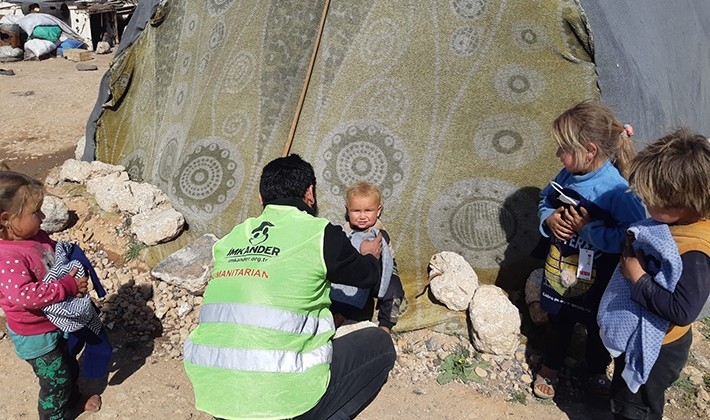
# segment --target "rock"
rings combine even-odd
[[[111,47],[109,43],[105,41],[99,41],[97,44],[95,52],[98,54],[106,54],[110,52],[111,51]]]
[[[54,233],[63,230],[68,225],[69,219],[69,212],[68,208],[62,199],[58,197],[50,195],[45,195],[41,208],[42,213],[44,213],[45,217],[41,224],[41,228],[48,233]]]
[[[435,298],[446,306],[449,310],[461,311],[466,309],[469,305],[476,289],[478,286],[478,276],[468,262],[461,256],[453,252],[443,251],[432,256],[429,263],[429,286],[431,291]]]
[[[88,162],[78,160],[70,159],[63,163],[60,170],[60,178],[63,180],[75,182],[83,184],[90,179],[114,173],[119,173],[125,170],[125,167],[117,165],[112,165],[98,161]]]
[[[75,65],[76,69],[79,71],[94,71],[99,70],[97,66],[93,64],[84,63],[80,62]]]
[[[181,249],[170,255],[159,263],[151,270],[151,274],[162,281],[159,286],[159,290],[165,284],[177,286],[186,290],[194,295],[202,295],[208,282],[211,278],[212,262],[212,248],[217,239],[216,235],[206,234]]]
[[[86,140],[85,136],[83,136],[77,140],[75,151],[74,155],[76,160],[79,161],[83,156],[85,150]]]
[[[159,208],[135,215],[131,219],[131,225],[130,229],[137,239],[149,246],[168,241],[173,239],[181,233],[185,223],[184,216],[171,207],[169,208]]]
[[[478,351],[501,355],[512,355],[519,346],[520,317],[517,308],[512,304],[500,287],[489,285],[483,285],[477,288],[469,307],[469,318],[471,322],[471,335],[474,346]]]
[[[111,173],[100,177],[92,178],[86,181],[87,192],[94,195],[97,205],[103,210],[107,212],[117,212],[119,209],[118,202],[126,199],[127,193],[125,187],[125,183],[129,180],[127,172],[120,172],[118,173]]]
[[[160,205],[168,202],[168,197],[158,188],[148,183],[141,183],[128,180],[124,183],[123,188],[115,199],[119,210],[127,213],[133,215],[155,209]]]

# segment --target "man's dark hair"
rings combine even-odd
[[[262,171],[259,190],[264,204],[280,199],[288,198],[303,199],[307,189],[312,185],[315,187],[316,181],[314,170],[310,163],[306,162],[298,154],[292,154],[288,156],[275,159],[267,164]]]

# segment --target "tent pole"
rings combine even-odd
[[[330,0],[325,0],[323,11],[318,32],[308,69],[299,99],[295,115],[291,125],[290,131],[282,153],[282,158],[289,155],[293,139],[300,116],[312,73],[320,42],[322,35],[327,14],[329,8]]]

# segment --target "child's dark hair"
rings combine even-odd
[[[314,171],[310,163],[306,162],[298,154],[292,154],[286,157],[278,158],[268,163],[264,168],[261,175],[259,191],[261,195],[264,205],[274,200],[286,198],[303,199],[309,186],[313,185],[315,188],[316,180]]]
[[[707,189],[710,184],[710,143],[707,138],[686,128],[681,128],[650,144],[631,161],[629,180],[631,187],[641,198],[647,206],[666,208],[680,208],[693,210],[702,218],[710,218],[710,194]]]
[[[553,123],[553,134],[559,147],[575,155],[577,162],[584,162],[589,165],[593,163],[584,161],[584,156],[587,151],[586,146],[592,142],[599,148],[597,159],[609,159],[625,178],[628,174],[629,164],[635,153],[633,145],[623,124],[617,120],[613,113],[608,107],[597,101],[591,100],[585,100],[562,113]]]
[[[24,206],[29,202],[36,204],[42,200],[44,193],[44,187],[43,183],[24,174],[6,170],[3,169],[7,167],[4,163],[0,163],[0,181],[0,213],[8,213],[13,216],[22,213]],[[5,237],[4,226],[0,224],[0,236]]]

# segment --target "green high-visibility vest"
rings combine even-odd
[[[329,365],[332,357],[331,340],[335,330],[330,306],[330,284],[325,280],[326,268],[323,256],[323,238],[327,220],[314,217],[292,206],[268,205],[259,217],[247,219],[213,246],[214,266],[211,279],[206,289],[198,327],[189,335],[184,348],[184,367],[193,385],[197,409],[222,418],[289,418],[303,413],[315,406],[326,390],[330,377]]]

